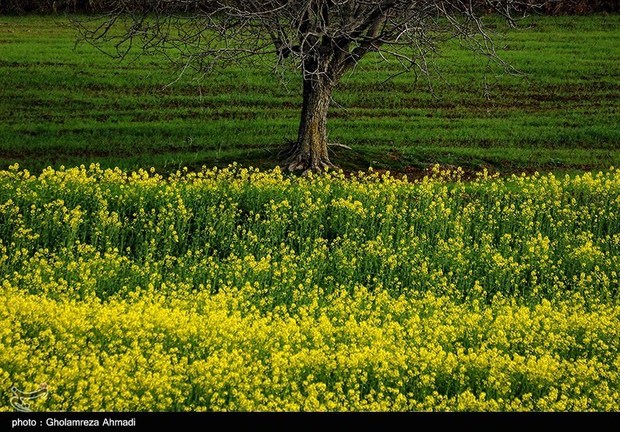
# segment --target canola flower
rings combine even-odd
[[[28,392],[47,382],[48,398],[32,402],[36,410],[287,410],[366,410],[617,411],[620,398],[620,311],[618,274],[620,267],[620,173],[616,170],[559,177],[552,174],[498,178],[485,172],[465,182],[460,169],[445,171],[436,167],[426,178],[412,181],[370,171],[347,177],[339,172],[300,178],[234,166],[191,173],[187,168],[164,178],[150,169],[131,173],[92,166],[55,170],[49,168],[35,176],[15,165],[0,175],[0,409],[9,411],[12,386]]]

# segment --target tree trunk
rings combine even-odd
[[[304,80],[303,87],[303,104],[297,142],[293,145],[292,155],[287,162],[289,170],[318,171],[334,167],[329,160],[328,151],[327,124],[327,117],[333,86],[325,79],[313,77]]]

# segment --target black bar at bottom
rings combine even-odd
[[[5,412],[0,414],[0,431],[17,430],[95,430],[100,429],[131,430],[189,430],[199,426],[201,430],[249,430],[286,431],[303,426],[303,430],[319,428],[336,428],[343,431],[388,430],[404,425],[407,431],[435,431],[444,429],[457,431],[468,430],[495,430],[502,431],[527,428],[527,430],[553,430],[562,424],[587,421],[590,428],[597,423],[603,425],[620,420],[620,413],[369,413],[365,412],[351,413],[267,413],[261,412],[207,413],[187,412],[183,413],[141,412],[45,412],[29,413]]]

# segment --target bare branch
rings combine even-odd
[[[322,169],[333,166],[329,160],[326,123],[332,92],[345,73],[353,73],[362,58],[374,53],[377,60],[397,63],[402,69],[393,76],[412,71],[416,76],[429,74],[431,61],[444,41],[456,41],[502,66],[509,72],[516,72],[497,55],[492,36],[484,25],[483,18],[490,11],[504,17],[511,26],[529,10],[533,10],[553,0],[304,0],[99,0],[106,3],[107,13],[99,17],[75,22],[83,38],[112,56],[123,58],[137,46],[142,54],[162,54],[179,65],[182,74],[191,69],[203,74],[217,67],[222,67],[260,57],[272,60],[275,69],[288,65],[299,71],[303,82],[303,101],[299,134],[287,165],[291,169]]]

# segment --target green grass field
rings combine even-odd
[[[431,76],[435,91],[432,95],[426,79],[407,74],[382,84],[398,68],[367,59],[354,75],[347,77],[336,94],[329,125],[331,141],[348,145],[354,150],[336,149],[333,159],[346,169],[373,167],[404,171],[434,163],[459,165],[468,168],[489,166],[502,171],[607,168],[620,162],[620,16],[533,18],[514,31],[497,24],[498,46],[504,59],[527,74],[527,78],[490,73],[487,78],[491,93],[488,99],[484,93],[485,61],[455,47],[447,47],[437,63],[443,77]],[[48,165],[54,166],[98,162],[104,167],[136,168],[154,166],[163,172],[179,168],[222,165],[235,161],[264,168],[274,166],[281,146],[295,137],[301,101],[297,76],[287,77],[288,89],[282,86],[266,62],[251,68],[231,68],[198,82],[186,76],[168,88],[163,88],[178,77],[161,59],[153,57],[119,63],[85,44],[74,47],[77,34],[64,17],[0,17],[0,168],[18,161],[22,167],[37,171]]]
[[[485,97],[484,62],[453,46],[447,46],[431,82],[404,75],[382,84],[397,68],[367,59],[337,92],[330,122],[331,140],[353,148],[335,147],[334,161],[349,170],[375,167],[359,173],[337,171],[295,177],[275,167],[279,150],[295,136],[300,106],[299,77],[290,75],[284,88],[266,63],[229,69],[198,82],[187,76],[180,78],[160,58],[148,57],[120,63],[83,44],[74,48],[77,33],[62,17],[0,17],[0,412],[20,409],[12,392],[40,392],[31,408],[36,411],[420,411],[618,411],[620,393],[620,169],[620,131],[620,19],[620,15],[530,19],[518,31],[495,24],[504,58],[527,76],[488,73],[489,97]],[[415,174],[393,177],[382,170]]]

